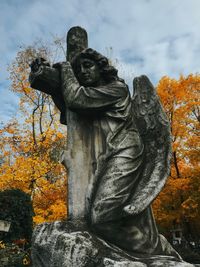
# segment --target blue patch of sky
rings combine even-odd
[[[133,55],[133,50],[129,49],[123,49],[125,50],[121,50],[120,55],[121,58],[123,58],[123,61],[126,63],[134,63],[132,64],[136,63],[140,65],[141,66],[145,65],[144,64],[144,58],[140,56],[136,55]]]

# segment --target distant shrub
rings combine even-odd
[[[30,196],[24,192],[18,189],[12,189],[10,190],[0,191],[0,220],[4,220],[12,222],[11,223],[10,231],[7,233],[0,233],[3,234],[3,240],[7,242],[11,242],[15,240],[21,239],[25,239],[29,242],[30,242],[32,234],[33,223],[32,219],[33,213],[32,202]]]
[[[191,263],[200,263],[200,257],[199,253],[190,248],[191,247],[182,246],[178,245],[180,246],[174,246],[174,247],[178,252],[180,254],[184,261]]]

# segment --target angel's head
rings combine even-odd
[[[118,71],[113,66],[109,65],[109,62],[107,58],[96,51],[90,48],[88,48],[80,53],[80,54],[76,56],[72,62],[72,67],[77,78],[81,85],[88,86],[97,86],[99,85],[108,83],[115,80],[119,80],[117,73]]]

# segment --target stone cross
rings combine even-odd
[[[87,208],[88,198],[88,192],[90,192],[89,188],[91,178],[94,173],[97,155],[94,153],[98,153],[98,140],[93,140],[94,138],[92,133],[95,129],[94,121],[89,118],[78,113],[73,112],[65,107],[64,100],[62,98],[60,74],[56,67],[51,67],[48,65],[42,64],[40,65],[36,58],[36,69],[32,66],[31,72],[29,78],[31,85],[31,87],[51,95],[56,105],[60,107],[61,113],[61,120],[63,123],[67,123],[67,151],[63,153],[62,158],[63,163],[68,170],[68,216],[72,219],[83,219],[88,212]],[[70,29],[67,35],[67,47],[66,60],[70,62],[75,56],[88,47],[88,43],[87,32],[82,28],[77,26]]]
[[[92,162],[94,157],[93,152],[94,148],[94,140],[92,140],[92,134],[93,128],[90,119],[69,110],[66,110],[67,124],[67,151],[64,155],[64,163],[68,170],[68,214],[69,218],[74,219],[83,219],[87,213],[87,202],[88,188],[92,174],[93,170],[92,169],[94,162]],[[67,60],[71,61],[75,55],[79,53],[86,48],[87,48],[88,44],[87,33],[83,28],[79,27],[74,27],[69,30],[67,37]]]

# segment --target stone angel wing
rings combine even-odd
[[[169,174],[170,170],[171,148],[171,141],[170,124],[160,102],[159,98],[154,87],[146,76],[140,76],[133,79],[134,93],[132,99],[132,103],[133,115],[145,148],[145,152],[144,167],[140,177],[139,178],[137,186],[135,186],[133,194],[128,205],[123,209],[129,214],[136,214],[141,213],[144,209],[148,207],[157,196],[163,187]]]

